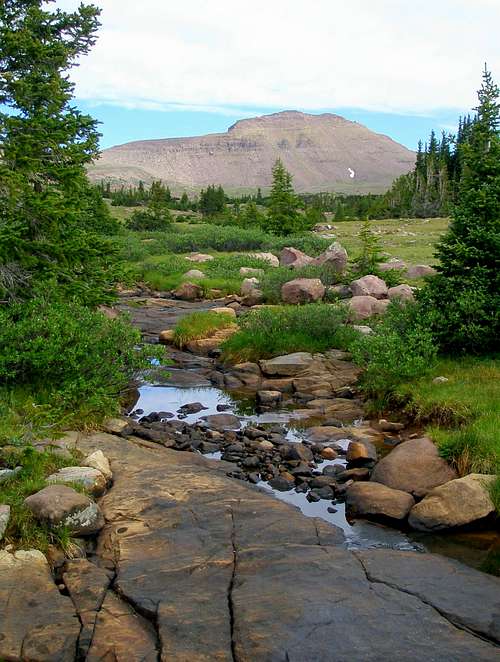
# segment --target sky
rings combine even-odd
[[[93,0],[102,10],[98,43],[70,74],[76,85],[77,105],[101,121],[102,147],[140,139],[185,136],[224,131],[238,119],[289,109],[315,113],[334,112],[386,134],[413,149],[432,129],[454,131],[459,116],[474,107],[485,61],[498,82],[500,75],[500,0],[252,0]],[[76,9],[80,0],[57,0],[55,5],[66,10]]]

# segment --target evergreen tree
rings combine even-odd
[[[436,326],[442,344],[449,349],[482,352],[493,350],[498,341],[500,330],[499,320],[500,312],[500,119],[499,90],[485,66],[482,85],[478,93],[479,101],[476,120],[467,124],[468,140],[460,144],[460,152],[462,173],[457,200],[449,230],[438,246],[436,255],[440,258],[439,273],[430,283],[425,294],[432,305],[436,318]]]
[[[292,176],[285,168],[281,160],[277,159],[272,171],[273,179],[267,218],[265,224],[266,230],[275,234],[286,236],[300,231],[304,229],[304,221],[303,216],[298,212],[299,200],[294,191],[292,183]]]
[[[47,11],[44,0],[4,0],[0,5],[0,110],[0,151],[2,155],[0,163],[0,298],[9,300],[30,296],[41,287],[58,288],[61,292],[89,303],[104,300],[111,287],[114,271],[111,265],[114,250],[111,243],[98,235],[95,221],[97,197],[91,193],[84,166],[98,155],[97,122],[72,106],[73,86],[66,74],[94,44],[100,10],[92,5],[80,5],[75,12]],[[104,214],[101,204],[98,214]]]
[[[380,239],[373,231],[367,218],[363,223],[358,235],[361,243],[361,251],[355,261],[355,271],[356,275],[362,276],[370,274],[376,274],[378,270],[378,266],[383,260],[382,249]]]

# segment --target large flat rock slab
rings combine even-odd
[[[113,588],[127,606],[155,626],[160,660],[191,662],[225,661],[252,662],[257,660],[290,662],[346,660],[491,660],[498,659],[499,649],[480,623],[495,619],[498,607],[492,598],[499,580],[464,569],[455,601],[460,602],[465,590],[471,611],[479,600],[484,617],[466,627],[457,624],[451,610],[441,610],[439,594],[422,596],[406,588],[414,573],[435,578],[431,555],[408,555],[408,566],[394,584],[373,579],[363,558],[345,548],[342,532],[323,521],[304,517],[298,510],[263,493],[254,487],[225,477],[224,466],[199,456],[100,434],[79,440],[79,447],[86,453],[98,446],[111,461],[115,486],[100,502],[107,524],[99,536],[98,563],[117,572]],[[109,628],[96,626],[90,651],[105,651]],[[126,620],[113,619],[113,642],[128,637]],[[385,557],[390,567],[402,552],[380,551],[380,564]],[[487,593],[473,589],[477,578],[493,587]],[[128,659],[118,644],[111,649],[116,661]],[[143,642],[146,660],[149,642],[143,622],[139,642]]]

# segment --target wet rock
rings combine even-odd
[[[322,469],[322,474],[330,477],[335,478],[346,471],[346,467],[341,464],[335,464],[333,465],[328,465]]]
[[[259,467],[260,463],[259,457],[255,456],[251,456],[246,458],[245,458],[242,463],[243,466],[248,469],[255,468]]]
[[[325,292],[325,288],[320,279],[314,278],[298,278],[285,283],[281,288],[281,297],[284,303],[293,304],[309,303],[319,301],[324,297]]]
[[[280,266],[289,266],[293,268],[301,268],[310,264],[313,262],[313,258],[304,253],[298,249],[291,247],[286,247],[281,250],[280,256]]]
[[[269,360],[261,360],[259,364],[264,374],[271,376],[280,376],[293,377],[311,366],[313,362],[313,358],[311,354],[306,352],[299,352],[276,357]]]
[[[202,403],[198,402],[188,403],[182,406],[178,409],[178,413],[187,414],[194,414],[207,409]]]
[[[306,431],[307,438],[310,443],[325,443],[338,440],[343,439],[347,436],[347,431],[343,428],[335,426],[326,425],[324,426],[313,426]]]
[[[240,419],[236,416],[232,414],[223,414],[216,414],[203,417],[209,427],[219,431],[240,429],[241,423]]]
[[[290,468],[290,474],[296,477],[308,477],[312,475],[312,470],[310,466],[305,462],[298,462],[296,466]]]
[[[275,391],[263,390],[257,392],[256,398],[258,406],[263,407],[276,407],[281,403],[282,399],[282,393],[279,391]]]
[[[335,477],[323,474],[318,476],[313,476],[310,482],[310,486],[313,488],[321,488],[325,486],[329,486],[333,489],[335,489],[337,483]]]
[[[391,300],[410,301],[414,301],[415,297],[412,289],[409,285],[405,284],[400,284],[402,285],[395,286],[388,289],[388,298]]]
[[[301,461],[308,462],[313,460],[313,454],[310,448],[300,443],[292,443],[290,444],[284,444],[279,447],[279,451],[281,456],[284,460],[296,460]]]
[[[192,253],[184,259],[188,260],[189,262],[202,263],[210,261],[214,259],[213,255],[198,253]]]
[[[194,301],[199,300],[203,298],[203,289],[200,285],[189,282],[183,282],[175,291],[174,289],[173,295],[177,298],[186,301]]]
[[[48,483],[58,483],[69,484],[76,483],[84,487],[87,492],[93,496],[101,496],[105,492],[107,485],[107,479],[98,469],[88,466],[80,466],[76,467],[64,467],[55,473],[50,475],[46,479]]]
[[[456,472],[439,456],[437,448],[429,438],[412,439],[404,442],[395,447],[387,456],[381,459],[375,467],[371,479],[394,489],[405,491],[416,497],[423,497],[432,489],[457,477]]]
[[[434,275],[437,273],[435,269],[428,265],[415,265],[408,267],[407,272],[408,277],[412,279],[421,278]]]
[[[295,480],[294,480],[293,476],[286,477],[286,476],[282,474],[277,476],[269,481],[269,485],[274,489],[281,491],[289,491],[294,488],[295,484]]]
[[[370,477],[370,472],[368,468],[361,467],[354,468],[345,470],[337,475],[337,480],[341,483],[345,483],[349,481],[367,481]]]
[[[33,514],[36,518],[52,526],[64,525],[68,527],[74,535],[91,535],[96,533],[104,526],[104,520],[99,507],[88,497],[65,485],[50,485],[24,500],[24,504]]]
[[[92,453],[86,457],[83,464],[84,466],[93,468],[99,471],[103,475],[108,483],[112,480],[112,473],[109,461],[105,456],[101,450],[97,450]]]
[[[380,419],[378,423],[381,430],[385,432],[395,432],[403,430],[406,426],[402,423],[396,422],[392,422],[385,419]]]
[[[361,517],[369,516],[376,517],[385,517],[397,520],[401,520],[405,519],[413,506],[415,502],[412,496],[406,492],[395,490],[379,483],[376,483],[372,482],[356,482],[347,489],[346,494],[346,504],[349,511],[352,515],[357,515]]]
[[[377,460],[377,452],[375,447],[370,441],[363,441],[351,441],[348,447],[346,457],[348,463],[353,466],[364,466],[367,464],[371,464]]]
[[[10,517],[10,505],[0,504],[0,541],[2,540],[9,523]]]
[[[423,531],[433,531],[463,526],[482,519],[495,512],[495,507],[492,501],[488,487],[495,481],[495,476],[476,474],[472,474],[456,479],[434,488],[425,496],[423,500],[413,507],[410,513],[409,522],[413,528]]]
[[[376,299],[382,299],[387,297],[388,291],[386,283],[380,278],[374,275],[367,275],[355,280],[350,283],[350,288],[354,297],[361,296],[370,296]]]
[[[41,552],[35,550],[14,552],[0,551],[0,660],[21,660],[43,662],[51,662],[57,660],[63,662],[75,660],[77,642],[80,631],[80,625],[70,598],[61,595],[52,578],[47,560]]]
[[[337,458],[338,454],[333,448],[329,447],[326,447],[322,449],[320,454],[322,459],[327,460],[333,460]]]

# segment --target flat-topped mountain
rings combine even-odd
[[[343,192],[381,192],[387,189],[396,177],[411,170],[414,165],[415,153],[386,136],[376,133],[359,124],[330,113],[315,115],[292,111],[286,111],[236,122],[224,133],[195,137],[137,141],[107,149],[90,169],[90,177],[95,180],[108,179],[114,184],[136,184],[141,180],[147,183],[159,178],[174,190],[197,190],[211,184],[220,184],[228,191],[265,189],[271,185],[271,169],[277,158],[281,158],[286,168],[292,173],[296,190],[302,192],[334,191]]]

